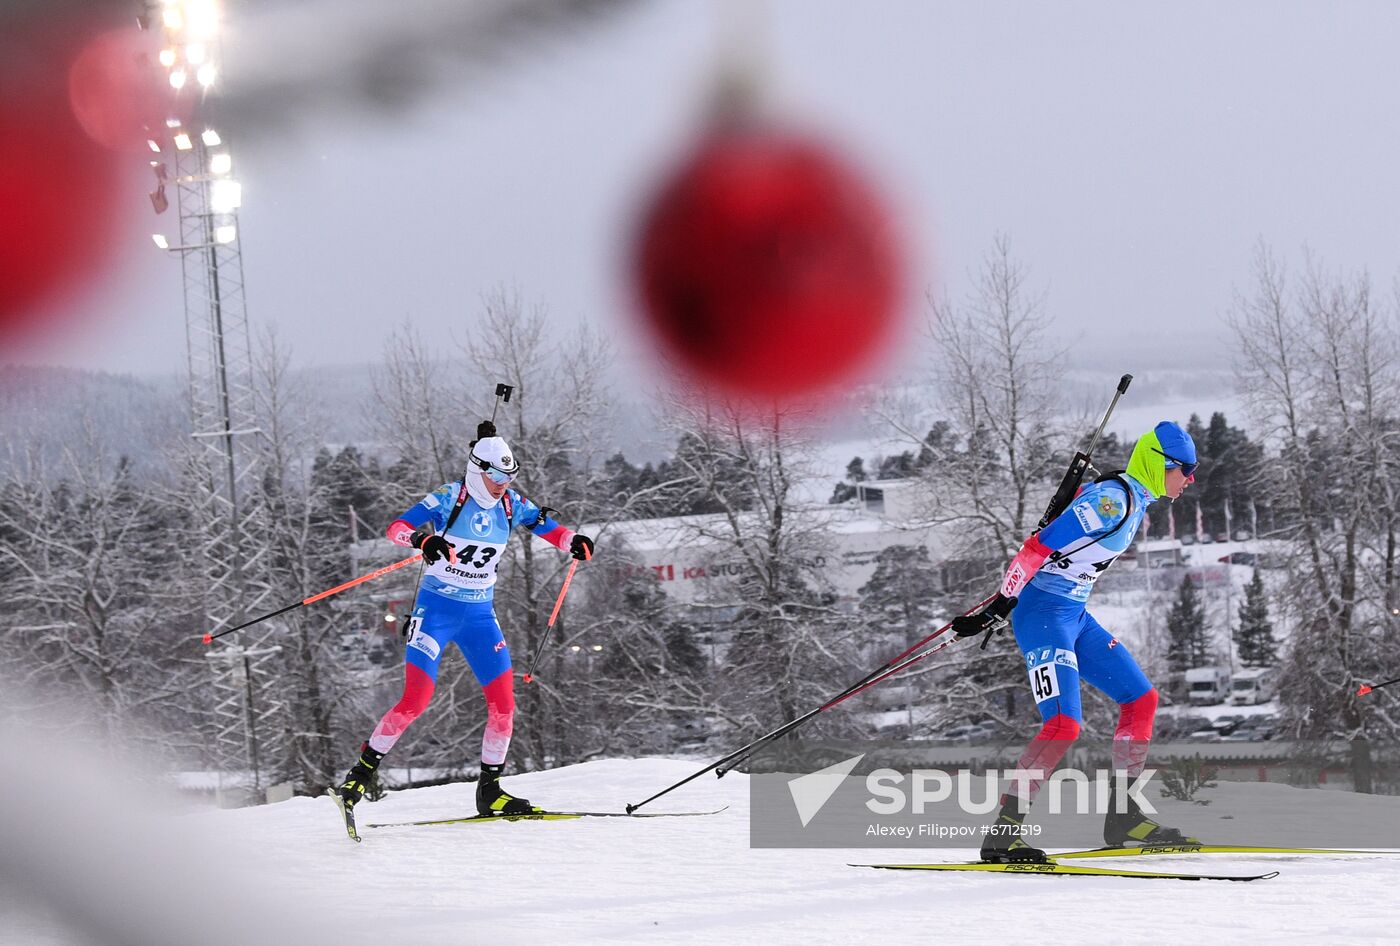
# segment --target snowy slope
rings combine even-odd
[[[300,798],[278,805],[199,816],[257,843],[257,873],[269,885],[339,903],[349,925],[385,942],[663,942],[974,942],[1036,929],[1036,942],[1064,941],[1122,944],[1128,931],[1150,927],[1154,942],[1222,942],[1242,936],[1269,943],[1395,942],[1391,895],[1400,879],[1400,859],[1330,860],[1268,859],[1268,868],[1283,871],[1276,880],[1246,886],[1088,878],[903,875],[850,868],[848,862],[946,860],[950,851],[749,850],[746,777],[732,774],[721,781],[707,776],[650,806],[650,810],[695,810],[728,805],[730,809],[710,818],[582,821],[367,830],[360,846],[343,838],[329,800]],[[539,803],[562,808],[616,810],[695,770],[694,762],[651,759],[602,761],[516,777],[509,785]],[[470,784],[401,791],[362,809],[361,822],[447,816],[470,809]],[[1209,866],[1219,872],[1254,872],[1262,858],[1213,857]],[[1175,864],[1195,867],[1206,858],[1176,858]]]
[[[371,830],[359,846],[347,841],[328,798],[301,798],[258,808],[179,815],[145,813],[116,787],[121,807],[82,805],[91,784],[39,773],[42,791],[13,790],[0,798],[0,880],[0,943],[299,943],[729,943],[966,943],[1031,940],[1037,943],[1116,944],[1131,942],[1394,943],[1393,891],[1400,882],[1400,858],[1314,859],[1231,856],[1158,858],[1143,866],[1243,873],[1278,869],[1279,878],[1249,885],[1031,876],[899,874],[851,868],[848,862],[944,860],[959,856],[948,850],[751,850],[748,845],[748,796],[745,776],[705,777],[650,806],[649,810],[730,809],[709,818],[516,823]],[[696,769],[694,760],[605,760],[510,778],[508,786],[550,807],[618,810]],[[361,808],[361,822],[447,816],[470,810],[472,784],[401,791]],[[1400,800],[1371,798],[1356,801],[1398,815]]]

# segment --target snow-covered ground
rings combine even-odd
[[[906,874],[855,869],[849,863],[957,859],[959,852],[944,850],[751,850],[748,843],[748,792],[744,775],[706,776],[648,807],[651,811],[729,808],[713,817],[635,820],[612,819],[365,830],[362,844],[347,841],[328,798],[301,798],[258,808],[206,812],[177,819],[179,841],[166,843],[172,819],[157,819],[136,830],[119,820],[111,832],[125,854],[69,873],[70,886],[103,873],[136,892],[103,904],[106,887],[93,887],[95,930],[111,930],[111,937],[63,939],[64,925],[21,911],[0,924],[2,942],[413,943],[750,943],[977,942],[1031,939],[1038,943],[1117,944],[1132,942],[1394,943],[1393,891],[1400,882],[1400,856],[1342,859],[1229,856],[1157,858],[1133,866],[1235,873],[1280,870],[1276,879],[1249,884],[971,874]],[[604,760],[510,778],[509,787],[551,807],[617,811],[694,770],[693,760]],[[447,816],[471,810],[472,784],[399,791],[361,809],[361,823]],[[153,861],[166,871],[183,864],[177,875],[143,874]],[[208,928],[196,941],[185,930],[202,919]],[[119,937],[117,929],[134,925],[145,933]],[[1365,799],[1384,806],[1400,799]]]

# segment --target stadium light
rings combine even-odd
[[[206,129],[202,134],[202,140],[205,145],[209,147],[214,147],[219,146],[222,142],[220,137],[214,129]]]
[[[171,129],[181,127],[181,121],[177,118],[168,118],[166,121],[166,127]]]
[[[595,652],[601,652],[603,649],[603,645],[599,644],[594,644],[591,649]]]
[[[153,153],[160,153],[161,151],[160,145],[153,139],[148,139],[147,142],[148,146]]]
[[[183,18],[179,9],[173,6],[167,6],[163,12],[162,19],[165,28],[174,31],[180,30],[183,26]]]
[[[166,237],[162,234],[153,234],[152,239],[155,245],[160,249],[165,250],[169,250],[169,243]]]
[[[173,89],[179,90],[183,88],[186,83],[187,76],[183,69],[176,69],[171,71],[169,78],[169,82]]]
[[[215,228],[215,239],[218,244],[228,244],[233,242],[236,237],[236,227],[233,225],[225,225]]]
[[[206,63],[198,67],[196,75],[197,79],[201,86],[207,88],[213,84],[217,77],[217,68],[211,63]]]
[[[241,206],[241,185],[238,181],[229,179],[221,179],[213,182],[210,189],[210,209],[217,214],[224,214],[229,213]]]
[[[174,142],[178,150],[183,151],[191,150],[192,146],[192,142],[188,134],[184,132],[179,132],[174,137]]]
[[[191,43],[185,47],[185,58],[188,63],[197,66],[205,62],[207,54],[207,47],[202,43]]]
[[[169,68],[174,65],[176,56],[174,48],[164,48],[159,54],[159,62],[164,67]]]
[[[201,40],[213,39],[217,32],[219,18],[217,4],[212,0],[186,0],[185,11],[188,21],[188,33],[191,37]]]
[[[231,169],[231,155],[226,152],[212,154],[210,161],[210,173],[217,175],[221,175],[229,173]]]

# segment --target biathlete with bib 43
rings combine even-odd
[[[426,567],[406,630],[405,681],[402,697],[381,719],[336,793],[348,813],[364,795],[369,779],[411,723],[426,709],[434,692],[439,664],[450,643],[460,648],[485,695],[488,716],[482,739],[480,777],[475,795],[480,816],[526,814],[541,811],[525,799],[510,795],[500,785],[511,737],[515,705],[511,656],[492,606],[498,566],[513,528],[523,528],[581,561],[592,557],[594,540],[553,521],[547,508],[539,507],[510,486],[521,468],[490,420],[479,426],[463,479],[442,485],[401,515],[387,529],[387,537],[396,544],[420,549]]]
[[[1164,496],[1175,500],[1194,479],[1198,457],[1191,437],[1176,423],[1164,421],[1138,439],[1126,471],[1105,476],[1082,490],[1059,516],[1026,540],[1008,568],[996,598],[980,612],[955,619],[952,630],[960,637],[976,635],[1004,624],[1008,614],[1044,725],[1018,761],[1020,770],[1043,773],[1025,783],[1029,797],[1023,799],[1013,791],[1003,796],[1001,810],[981,849],[982,860],[1001,863],[1046,861],[1044,852],[1025,843],[1021,836],[1027,811],[1048,776],[1080,732],[1082,721],[1080,682],[1085,680],[1119,703],[1120,715],[1113,742],[1113,768],[1135,779],[1143,771],[1159,696],[1127,648],[1087,612],[1087,601],[1099,576],[1130,546],[1151,503]],[[1104,825],[1104,841],[1111,846],[1192,842],[1179,831],[1154,822],[1143,814],[1129,794],[1119,802],[1116,792]]]

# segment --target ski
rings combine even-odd
[[[1400,853],[1395,851],[1324,848],[1218,845],[1186,843],[1174,844],[1146,845],[1141,847],[1109,847],[1071,851],[1049,855],[1052,860],[1095,858],[1126,857],[1181,854],[1260,854],[1283,855],[1383,855]]]
[[[711,811],[626,813],[622,812],[558,812],[548,811],[515,815],[464,816],[449,818],[386,823],[368,823],[367,828],[389,828],[481,823],[501,821],[543,821],[570,820],[584,818],[622,818],[631,819],[710,816],[725,811],[728,805]]]
[[[971,862],[965,863],[907,864],[869,864],[848,866],[893,870],[972,871],[1077,876],[1120,877],[1142,879],[1168,879],[1194,881],[1211,880],[1245,882],[1268,879],[1278,876],[1277,871],[1254,875],[1221,875],[1149,871],[1088,867],[1055,863],[992,863]]]
[[[346,831],[350,840],[357,842],[361,841],[356,825],[353,809],[346,807],[343,800],[334,788],[327,788],[326,793],[334,802],[341,813]]]

